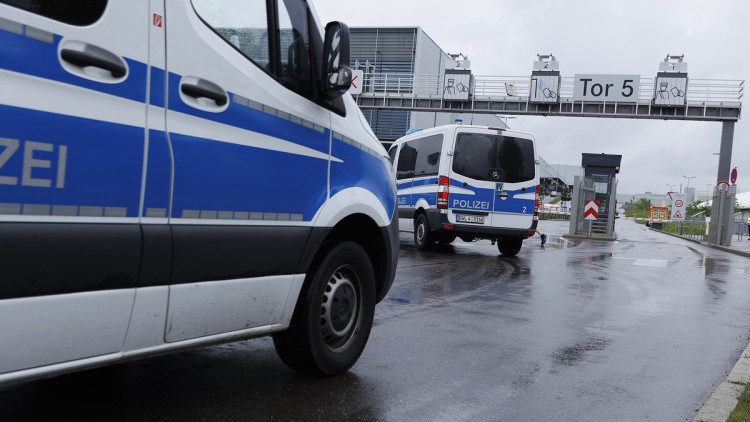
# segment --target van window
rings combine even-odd
[[[416,160],[414,176],[416,177],[432,175],[437,175],[439,171],[439,164],[442,147],[443,135],[440,134],[429,136],[421,139]]]
[[[413,178],[417,156],[417,151],[416,147],[418,144],[419,140],[415,140],[403,144],[399,156],[397,167],[397,179],[402,179]]]
[[[204,22],[215,31],[228,43],[235,47],[267,72],[277,77],[284,86],[305,96],[310,96],[312,89],[312,68],[310,56],[309,8],[303,0],[279,0],[276,6],[278,13],[278,21],[274,23],[276,27],[269,30],[267,0],[192,0],[194,9]],[[272,38],[277,35],[278,39],[269,39],[269,33]]]
[[[107,4],[107,0],[4,0],[0,0],[1,3],[16,7],[56,20],[69,24],[79,26],[83,26],[93,24],[102,16]]]
[[[453,171],[464,176],[478,180],[506,182],[511,183],[527,181],[535,178],[534,146],[532,140],[494,134],[462,133],[458,135],[454,153],[453,164]]]
[[[228,42],[266,70],[270,70],[269,36],[266,4],[266,0],[193,0],[193,6],[196,12],[202,19]]]
[[[308,93],[312,87],[312,74],[309,45],[308,10],[306,3],[300,0],[282,0],[278,4],[280,47],[280,65],[279,76],[282,84],[295,91],[304,94]]]

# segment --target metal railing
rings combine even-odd
[[[670,233],[697,240],[705,241],[707,234],[707,224],[705,218],[689,218],[683,221],[679,221],[664,223],[660,224],[660,230],[667,233]]]
[[[442,96],[445,85],[445,75],[412,75],[381,73],[364,73],[363,95],[392,94],[416,96]],[[692,103],[741,103],[744,96],[744,80],[690,79],[688,83],[687,99],[689,107]],[[489,76],[475,75],[473,79],[473,83],[469,90],[470,97],[501,97],[505,100],[511,100],[516,99],[526,101],[530,94],[531,77],[525,76]],[[655,78],[641,78],[638,101],[649,101],[653,98],[655,90]],[[561,77],[559,96],[561,100],[573,100],[574,77]]]

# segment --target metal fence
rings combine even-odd
[[[685,221],[668,223],[663,224],[661,230],[670,233],[678,234],[678,235],[698,240],[706,240],[707,232],[707,223],[705,218],[695,218],[691,219],[686,219]],[[733,235],[736,235],[738,240],[742,240],[742,236],[750,236],[749,224],[741,220],[734,220],[732,226],[732,231]]]
[[[540,211],[538,215],[540,220],[570,220],[570,212],[546,212]]]
[[[445,75],[421,75],[398,73],[364,73],[363,93],[442,95],[445,85]],[[530,76],[489,76],[477,75],[473,77],[470,93],[472,97],[483,97],[528,100],[530,94],[531,80]],[[744,95],[745,80],[729,80],[695,79],[691,78],[686,100],[690,102],[710,103],[733,102],[741,103]],[[640,80],[639,96],[637,100],[644,101],[650,101],[654,94],[655,79],[643,77]],[[559,94],[561,98],[573,99],[574,83],[574,77],[561,77]]]

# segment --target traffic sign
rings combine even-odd
[[[584,220],[598,220],[598,212],[599,202],[592,200],[585,201],[584,214]]]
[[[360,95],[363,91],[363,86],[364,70],[352,70],[352,79],[351,86],[348,92],[353,95]]]
[[[736,183],[737,177],[737,169],[736,167],[732,170],[730,179],[732,184]]]
[[[573,100],[575,101],[618,102],[637,102],[639,97],[640,75],[611,75],[589,74],[575,74]]]

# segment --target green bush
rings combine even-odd
[[[641,218],[649,218],[650,214],[650,210],[651,204],[650,199],[642,198],[634,202],[626,204],[624,208],[626,217],[631,217],[635,214],[636,217]]]

